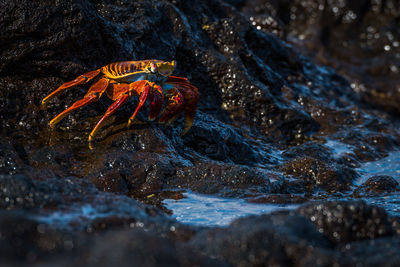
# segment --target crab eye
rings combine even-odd
[[[157,69],[157,65],[154,63],[150,63],[150,71],[153,73],[155,73]]]

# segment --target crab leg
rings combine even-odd
[[[127,127],[129,128],[135,117],[140,109],[144,104],[146,101],[149,94],[150,88],[151,83],[145,80],[140,80],[130,84],[130,90],[135,91],[139,96],[140,94],[139,102],[134,112],[130,118],[128,122]]]
[[[161,87],[155,84],[154,84],[149,96],[149,103],[150,101],[149,108],[149,115],[148,117],[150,121],[154,120],[160,113],[161,107],[162,109],[164,99],[163,92]]]
[[[63,84],[57,89],[47,96],[42,100],[42,105],[46,104],[50,99],[58,95],[63,91],[72,87],[76,86],[80,84],[86,83],[88,82],[100,74],[100,69],[93,71],[91,71],[80,76],[73,80]]]
[[[107,118],[111,115],[119,108],[129,99],[129,95],[128,94],[124,94],[112,104],[110,106],[107,110],[103,116],[98,122],[90,134],[88,139],[90,144],[93,137],[96,133],[101,127],[106,118]],[[90,149],[91,147],[89,143]]]
[[[174,76],[168,76],[166,82],[167,83],[190,83],[188,79],[189,78],[184,77]]]
[[[129,99],[133,91],[136,94],[141,94],[139,104],[136,109],[134,115],[132,115],[133,119],[137,113],[146,101],[148,96],[150,97],[150,110],[149,118],[154,119],[158,115],[160,110],[162,106],[163,101],[161,87],[154,85],[155,90],[150,92],[150,83],[146,81],[138,81],[128,85],[124,84],[113,85],[110,87],[113,91],[117,95],[118,99],[112,99],[116,101],[108,108],[108,109],[102,118],[98,122],[93,130],[89,136],[89,143],[93,137],[100,128],[106,118],[107,118],[111,115]],[[150,96],[148,94],[150,93]]]
[[[149,99],[149,119],[154,120],[160,112],[163,104],[163,93],[161,87],[151,82],[145,80],[141,80],[128,84],[111,84],[106,92],[109,97],[114,100],[117,100],[127,94],[129,96],[136,95],[140,95],[139,103],[130,119],[128,123],[128,127],[130,126],[141,107],[143,106],[147,99]]]
[[[81,99],[77,101],[70,107],[59,114],[54,118],[50,121],[49,126],[52,128],[67,115],[76,109],[87,105],[98,100],[106,89],[109,83],[109,80],[105,78],[102,78],[90,87],[90,88],[86,95]]]

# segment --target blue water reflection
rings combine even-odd
[[[300,206],[296,204],[285,205],[279,204],[259,204],[249,203],[241,199],[223,198],[212,196],[197,194],[189,191],[183,194],[186,198],[179,200],[174,200],[168,199],[164,201],[167,207],[173,211],[173,215],[179,222],[196,225],[211,226],[225,226],[235,219],[243,216],[270,213],[277,210],[288,209],[294,209]]]

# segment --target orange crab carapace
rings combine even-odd
[[[108,97],[114,101],[110,106],[89,135],[89,146],[93,137],[100,128],[105,120],[127,101],[131,96],[139,96],[139,102],[128,122],[128,128],[133,121],[137,113],[147,100],[149,100],[149,119],[153,120],[160,114],[159,122],[169,124],[173,122],[183,111],[184,113],[184,128],[181,135],[185,135],[192,126],[199,97],[198,89],[189,82],[187,78],[182,77],[170,76],[174,69],[175,61],[167,62],[159,60],[142,60],[140,61],[128,61],[112,63],[101,68],[84,74],[69,82],[63,84],[57,89],[43,99],[42,104],[46,104],[49,100],[64,91],[75,86],[86,83],[92,80],[96,80],[82,99],[76,101],[73,105],[62,112],[52,119],[49,124],[52,128],[66,116],[74,110],[96,101],[105,93]],[[165,96],[167,101],[162,112],[161,111],[164,101]]]

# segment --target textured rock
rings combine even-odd
[[[316,61],[326,65],[330,65],[353,81],[352,88],[360,95],[362,100],[373,106],[393,112],[399,113],[399,94],[397,87],[399,80],[399,69],[398,57],[400,50],[400,37],[398,15],[400,11],[398,0],[380,1],[332,1],[328,2],[292,0],[288,1],[261,1],[247,1],[239,6],[262,31],[270,32],[272,25],[283,25],[284,31],[289,40],[297,45],[302,47],[310,54],[310,50],[314,52]],[[274,31],[278,35],[283,35],[278,31]],[[265,28],[265,22],[269,22]]]
[[[240,0],[172,1],[54,0],[32,1],[20,0],[14,1],[0,0],[0,208],[0,252],[2,263],[42,263],[51,266],[114,264],[125,265],[135,262],[150,266],[171,265],[296,265],[300,266],[374,264],[396,265],[400,261],[394,252],[399,247],[397,217],[388,218],[383,209],[360,202],[325,202],[310,204],[294,211],[241,219],[222,229],[184,226],[164,215],[163,198],[182,198],[182,190],[239,198],[254,202],[298,203],[317,198],[351,197],[352,182],[358,177],[357,169],[363,162],[379,159],[400,147],[398,118],[382,111],[398,112],[398,78],[395,74],[398,36],[397,1],[329,1],[248,1]],[[193,127],[186,136],[180,136],[182,118],[169,127],[145,120],[148,110],[143,109],[131,129],[124,127],[138,100],[134,98],[111,117],[96,138],[93,151],[88,149],[87,136],[111,102],[106,97],[68,116],[52,131],[47,124],[57,114],[83,96],[89,85],[78,86],[53,100],[45,108],[40,106],[41,99],[60,85],[86,72],[115,61],[149,59],[176,60],[177,65],[174,75],[187,77],[199,89],[201,96]],[[359,189],[377,193],[398,186],[388,178],[374,178]],[[320,51],[317,61],[337,68],[349,81],[329,67],[315,65],[309,51]],[[343,153],[335,146],[347,147]]]
[[[393,234],[393,230],[388,220],[387,215],[384,209],[374,206],[370,206],[363,202],[339,201],[337,202],[329,202],[318,204],[312,204],[301,207],[298,211],[316,225],[318,231],[322,233],[334,243],[343,243],[366,239],[372,239]]]
[[[309,221],[297,214],[284,214],[279,214],[251,217],[237,220],[226,229],[218,229],[208,231],[194,239],[195,244],[202,251],[218,259],[225,259],[234,266],[284,265],[290,265],[296,262],[300,266],[305,260],[306,262],[309,255],[315,253],[316,249],[329,250],[330,246],[328,240],[323,237]]]
[[[282,167],[282,169],[285,174],[303,180],[305,187],[308,191],[313,191],[316,187],[320,187],[328,191],[333,191],[348,190],[352,180],[354,179],[356,175],[354,171],[341,165],[338,165],[330,163],[326,163],[320,160],[309,157],[302,157],[285,163]]]
[[[388,193],[398,191],[400,190],[400,188],[399,184],[393,177],[385,175],[379,175],[377,176],[373,176],[371,177],[355,190],[356,195],[357,194],[368,193],[377,194]]]

